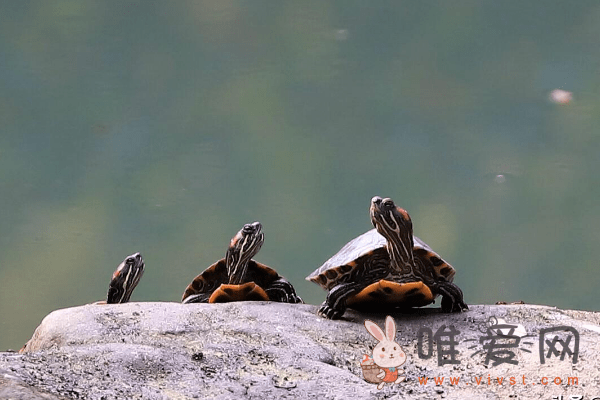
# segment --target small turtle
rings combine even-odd
[[[117,268],[113,274],[110,282],[106,301],[100,301],[93,304],[115,304],[128,302],[133,291],[139,282],[144,272],[145,265],[141,255],[139,252],[126,257],[124,260]]]
[[[139,282],[144,272],[145,265],[141,254],[138,252],[125,258],[114,273],[110,282],[107,297],[107,304],[125,303],[128,302],[133,291]]]
[[[110,282],[106,300],[94,302],[93,305],[115,304],[128,302],[133,291],[139,282],[144,272],[145,265],[140,253],[138,252],[127,257],[117,268],[113,274]],[[21,354],[33,351],[30,346],[37,341],[38,329],[37,328],[32,337],[19,351]]]
[[[345,245],[342,249],[306,278],[329,291],[326,301],[320,307],[318,313],[326,318],[333,319],[339,318],[344,314],[346,307],[361,309],[391,307],[419,307],[432,303],[438,295],[442,295],[442,312],[459,312],[468,308],[463,299],[463,292],[452,282],[455,272],[454,268],[446,262],[423,241],[413,235],[411,219],[405,210],[396,206],[392,200],[387,198],[374,197],[371,201],[370,213],[371,221],[375,228],[354,239]]]
[[[252,300],[285,302],[290,303],[301,303],[302,299],[298,297],[292,285],[271,268],[252,259],[259,251],[264,241],[264,235],[261,231],[262,227],[258,221],[251,224],[246,224],[232,239],[225,258],[218,260],[199,275],[188,285],[183,294],[182,303],[193,303],[206,302],[211,303]]]

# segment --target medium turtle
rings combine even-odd
[[[218,260],[199,275],[188,285],[183,294],[182,303],[193,303],[206,302],[210,303],[253,300],[274,301],[292,303],[301,303],[302,299],[298,297],[292,285],[271,268],[252,259],[259,251],[264,241],[261,223],[255,222],[250,224],[246,224],[232,239],[225,258]]]
[[[93,304],[115,304],[128,302],[133,291],[139,282],[144,272],[145,265],[141,254],[138,252],[126,257],[122,263],[117,268],[113,274],[110,282],[106,301],[100,301]]]
[[[446,262],[425,243],[413,235],[411,219],[405,210],[396,206],[390,198],[374,197],[371,201],[370,213],[371,221],[375,228],[354,239],[345,245],[342,249],[306,278],[329,291],[327,298],[317,312],[328,319],[340,318],[348,307],[363,309],[374,309],[388,307],[419,307],[432,303],[438,295],[442,296],[442,312],[459,312],[468,308],[464,302],[462,290],[452,282],[455,272],[454,268]]]

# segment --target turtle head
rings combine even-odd
[[[248,262],[258,253],[264,241],[264,233],[262,233],[262,226],[259,221],[250,224],[246,224],[232,239],[226,255],[226,262],[229,279],[229,284],[239,284],[244,283],[247,269]]]
[[[388,250],[392,258],[396,258],[401,266],[408,265],[413,265],[413,237],[412,222],[410,217],[406,210],[396,206],[392,199],[375,196],[371,201],[370,214],[372,224],[382,236],[386,238],[388,242]]]
[[[139,282],[143,274],[145,266],[143,259],[139,252],[126,257],[124,261],[120,264],[114,273],[110,282],[107,297],[107,304],[124,303],[128,302],[133,291]]]

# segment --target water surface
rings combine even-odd
[[[44,316],[54,309],[87,303],[104,298],[111,273],[124,257],[139,250],[146,260],[147,271],[132,301],[179,301],[183,289],[196,274],[224,255],[230,239],[245,222],[261,221],[267,238],[257,258],[290,279],[306,302],[320,304],[326,293],[303,279],[352,238],[371,228],[368,215],[369,199],[375,195],[391,197],[411,214],[416,233],[458,269],[456,278],[469,304],[521,300],[566,308],[597,309],[597,249],[600,242],[598,92],[600,5],[596,2],[381,2],[376,5],[360,1],[247,2],[218,0],[165,2],[63,0],[4,2],[0,6],[0,349],[21,347]],[[574,97],[567,105],[550,102],[549,93],[556,88],[571,91]]]

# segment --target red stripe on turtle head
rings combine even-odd
[[[412,223],[411,219],[407,211],[400,207],[396,207],[397,212],[400,214],[407,223]]]

